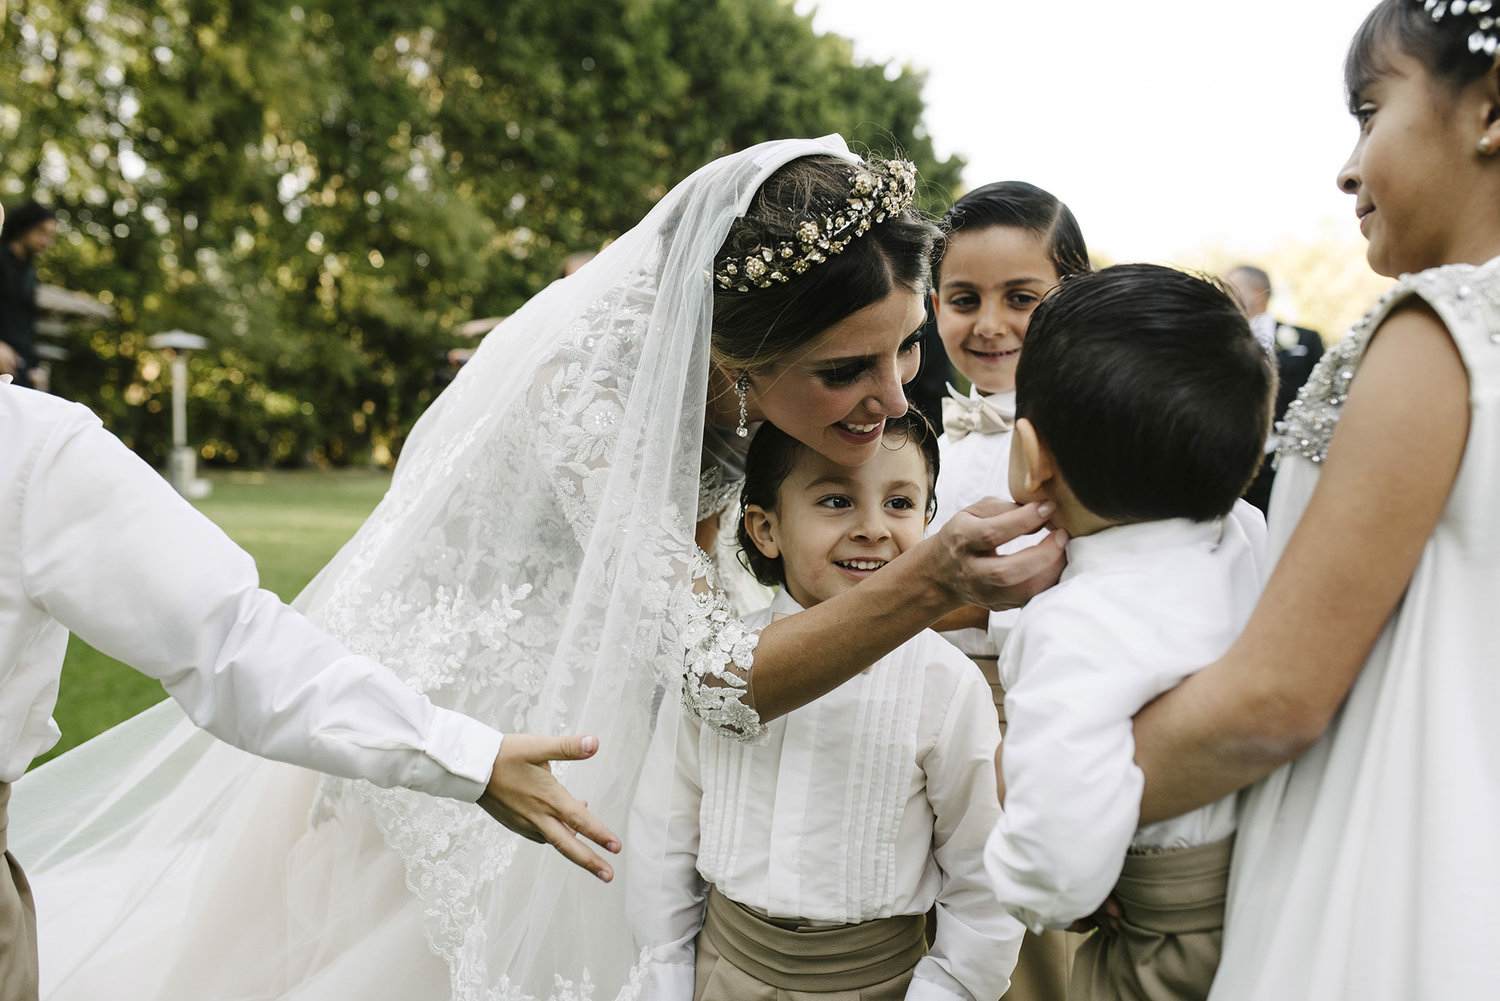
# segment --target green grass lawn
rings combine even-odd
[[[256,559],[263,586],[290,601],[349,538],[376,505],[389,485],[389,474],[374,470],[208,474],[214,486],[213,494],[195,505]],[[69,644],[55,717],[63,732],[62,741],[38,764],[108,729],[165,697],[160,684],[99,653],[73,636]]]

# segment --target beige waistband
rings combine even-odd
[[[801,925],[770,919],[724,896],[715,888],[710,889],[703,932],[723,958],[766,984],[781,989],[813,992],[854,991],[883,983],[911,969],[926,952],[925,915],[903,915],[850,925],[823,927]]]
[[[1126,857],[1114,894],[1129,921],[1148,929],[1173,935],[1222,928],[1234,837],[1189,848],[1139,851],[1133,849]]]

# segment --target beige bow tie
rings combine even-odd
[[[954,394],[942,400],[942,426],[951,441],[957,441],[971,433],[992,434],[1008,431],[1013,427],[1014,416],[983,399],[972,399]]]

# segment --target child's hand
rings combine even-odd
[[[1087,917],[1075,921],[1068,927],[1067,931],[1081,934],[1090,932],[1096,929],[1103,935],[1112,936],[1119,932],[1119,923],[1123,913],[1121,906],[1114,896],[1109,896],[1097,911]]]
[[[573,797],[552,775],[550,761],[588,758],[599,748],[595,737],[574,736],[557,738],[522,734],[506,734],[486,789],[478,804],[505,827],[533,841],[550,843],[562,855],[607,882],[613,878],[612,867],[580,839],[584,836],[613,853],[620,852],[620,840],[587,810],[587,804]]]
[[[1014,553],[996,554],[997,547],[1043,529],[1056,507],[1050,501],[1020,506],[988,497],[959,512],[935,535],[944,561],[939,584],[960,602],[997,610],[1022,606],[1032,596],[1055,584],[1065,565],[1066,532],[1054,529],[1044,540]]]

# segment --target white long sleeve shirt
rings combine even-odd
[[[252,559],[176,493],[81,406],[19,387],[0,385],[0,631],[0,781],[12,782],[61,736],[52,718],[69,629],[96,648],[159,680],[195,723],[227,742],[264,756],[343,776],[470,801],[483,793],[501,742],[500,733],[461,714],[435,707],[379,664],[350,652],[262,588]]]
[[[957,440],[946,432],[939,438],[940,468],[936,492],[938,508],[927,530],[934,533],[959,511],[987,497],[1013,502],[1009,486],[1009,468],[1012,431],[989,433],[970,433]],[[991,612],[988,629],[963,629],[947,631],[943,636],[971,657],[995,657],[1019,614],[1018,609]],[[984,396],[971,388],[970,399],[984,399],[1006,414],[1014,413],[1016,394],[1012,391]],[[1000,547],[1000,553],[1015,552],[1041,540],[1046,534],[1041,532],[1013,540]]]
[[[639,944],[651,950],[650,982],[644,995],[658,1001],[692,999],[694,986],[695,939],[703,924],[707,886],[775,918],[799,918],[811,924],[847,924],[938,909],[936,942],[916,968],[907,999],[991,1001],[1006,990],[1024,929],[1005,913],[983,870],[983,842],[999,816],[993,757],[1000,736],[988,686],[973,663],[932,632],[924,632],[835,691],[769,724],[768,743],[756,747],[725,739],[684,718],[674,740],[654,745],[627,844],[665,808],[667,847],[663,872],[630,869],[634,891],[642,893],[632,916]],[[755,629],[800,608],[783,591],[766,611],[745,619]]]
[[[1068,542],[1068,565],[1058,585],[1029,601],[1006,641],[999,665],[1008,724],[1004,749],[1005,809],[986,846],[986,865],[1007,908],[1034,930],[1063,927],[1099,908],[1117,881],[1129,846],[1168,848],[1206,844],[1229,836],[1235,828],[1235,797],[1231,796],[1177,818],[1137,829],[1144,776],[1134,762],[1132,718],[1144,705],[1226,651],[1245,624],[1261,590],[1265,571],[1265,522],[1258,511],[1240,501],[1228,517],[1207,523],[1173,520],[1118,526]]]

